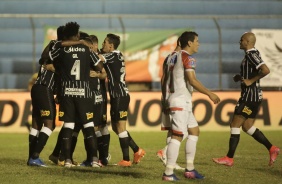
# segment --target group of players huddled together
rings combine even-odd
[[[44,50],[39,61],[40,67],[37,78],[31,90],[32,106],[32,126],[29,136],[29,153],[27,165],[32,166],[46,166],[39,156],[55,126],[56,108],[55,103],[59,103],[59,120],[64,122],[58,137],[53,153],[49,156],[49,160],[65,167],[72,167],[76,165],[91,167],[98,167],[107,166],[110,156],[109,151],[110,135],[107,123],[107,96],[105,79],[107,78],[108,88],[110,99],[110,114],[112,130],[118,135],[123,158],[117,165],[129,168],[133,163],[138,164],[145,154],[144,150],[137,145],[126,129],[128,107],[130,100],[130,96],[125,80],[125,63],[122,53],[117,49],[120,43],[120,36],[113,34],[107,34],[102,45],[102,50],[98,49],[98,37],[79,31],[80,26],[75,22],[69,22],[57,28],[57,40],[52,40]],[[191,31],[184,31],[178,39],[176,49],[167,56],[163,64],[162,89],[162,130],[168,130],[166,147],[158,151],[157,155],[164,163],[166,167],[161,180],[170,181],[180,180],[174,173],[175,168],[184,170],[184,177],[190,179],[203,179],[204,175],[195,170],[194,161],[196,153],[196,148],[200,132],[198,124],[192,110],[192,95],[193,89],[209,97],[214,104],[218,104],[220,100],[219,96],[207,89],[197,78],[195,73],[196,61],[193,54],[198,52],[199,44],[198,33]],[[245,32],[240,39],[240,49],[244,50],[245,55],[242,61],[240,74],[233,77],[234,82],[241,81],[241,96],[236,104],[230,126],[229,150],[226,156],[219,158],[213,158],[214,162],[221,165],[233,166],[234,162],[233,158],[240,139],[240,128],[257,141],[266,147],[269,153],[269,166],[273,165],[280,151],[279,147],[273,145],[258,128],[253,125],[263,98],[259,80],[270,73],[269,69],[260,56],[259,50],[255,49],[256,36],[250,32]],[[72,159],[80,129],[83,133],[86,153],[86,160],[79,164]],[[186,138],[185,153],[186,167],[182,168],[176,162],[178,158],[180,145]],[[134,152],[132,162],[129,155],[129,147]]]
[[[107,104],[106,77],[107,79],[111,107],[110,112],[112,129],[118,136],[123,157],[121,161],[116,164],[119,166],[128,167],[133,164],[138,164],[141,159],[145,155],[145,151],[136,144],[126,129],[127,113],[130,100],[130,96],[125,81],[125,65],[122,53],[117,49],[120,43],[120,36],[109,33],[104,40],[101,51],[98,48],[98,40],[97,36],[88,34],[79,30],[80,25],[75,22],[67,22],[64,26],[57,27],[57,40],[53,40],[47,45],[43,51],[39,61],[40,67],[38,72],[38,76],[31,89],[32,109],[32,125],[29,135],[29,152],[27,165],[32,166],[39,166],[46,167],[45,163],[39,157],[49,137],[55,128],[56,108],[56,103],[59,104],[59,120],[64,123],[58,135],[56,146],[48,159],[54,163],[65,167],[72,167],[76,165],[90,167],[102,167],[107,165],[111,156],[109,152],[110,135],[107,123]],[[78,135],[81,129],[84,136],[84,142],[86,153],[86,158],[81,164],[73,160],[73,153],[75,149]],[[133,152],[133,161],[130,160],[129,152],[129,146]]]

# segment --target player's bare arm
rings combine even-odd
[[[261,70],[257,73],[259,74],[257,75],[251,79],[243,79],[242,83],[243,82],[246,86],[249,86],[258,80],[264,77],[270,73],[270,71],[268,67],[266,67],[268,66],[264,64],[262,65],[261,65],[259,69]]]
[[[46,64],[42,66],[44,67],[43,68],[50,71],[55,72],[55,68],[53,64]]]
[[[98,77],[100,77],[98,78],[103,80],[106,79],[107,75],[107,74],[104,68],[103,68],[101,72],[100,72]]]
[[[64,47],[76,45],[82,44],[86,46],[91,47],[91,46],[87,41],[83,40],[76,40],[78,41],[74,40],[69,40],[65,41],[62,41],[61,45]]]
[[[90,70],[90,77],[99,77],[99,72],[92,70]]]
[[[198,91],[202,93],[207,95],[214,103],[215,104],[219,103],[220,102],[220,98],[215,94],[213,93],[209,90],[197,79],[194,71],[186,71],[185,74],[189,82],[193,88],[194,88]]]

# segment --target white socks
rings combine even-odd
[[[186,169],[188,169],[190,171],[194,169],[194,160],[196,152],[196,147],[198,139],[198,136],[192,135],[188,135],[188,138],[186,142],[185,152],[186,154]]]
[[[165,172],[166,175],[170,175],[173,174],[173,170],[176,164],[176,161],[178,157],[179,153],[180,143],[179,141],[175,139],[171,139],[171,140],[168,145],[167,152],[167,162]]]

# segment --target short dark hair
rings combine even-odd
[[[65,27],[63,33],[66,38],[70,38],[70,37],[78,35],[79,31],[80,25],[75,22],[69,22],[65,24]]]
[[[64,36],[63,32],[65,27],[66,26],[59,26],[57,29],[57,40],[59,41],[63,40]]]
[[[186,31],[182,33],[179,39],[180,43],[182,49],[186,47],[188,45],[188,41],[194,42],[193,41],[196,39],[194,38],[199,36],[198,35],[196,32],[190,31]]]
[[[89,37],[92,41],[94,43],[98,43],[98,37],[95,35],[90,35]]]
[[[110,33],[108,34],[107,35],[107,36],[109,43],[114,45],[114,49],[117,49],[120,43],[120,37],[117,35]]]
[[[82,40],[84,40],[90,44],[93,44],[93,42],[90,37],[86,37]]]
[[[89,37],[89,34],[85,32],[80,31],[79,34],[80,32],[80,39],[86,39],[84,38]]]

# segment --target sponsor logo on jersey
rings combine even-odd
[[[88,112],[87,114],[86,112],[86,116],[87,120],[88,120],[94,117],[94,114],[92,112]]]
[[[102,95],[96,95],[95,98],[95,103],[101,103],[103,100]]]
[[[50,111],[48,110],[42,110],[40,111],[41,113],[41,117],[47,116],[46,117],[50,115]]]
[[[196,59],[190,56],[189,55],[189,60],[188,64],[191,68],[195,68],[196,66]]]
[[[127,117],[128,112],[126,111],[122,111],[118,112],[120,113],[120,118]]]
[[[64,115],[64,112],[60,111],[59,112],[58,116],[61,117],[65,116]]]
[[[65,95],[75,95],[84,96],[85,94],[85,89],[83,88],[65,88]]]
[[[85,48],[73,47],[72,46],[67,49],[66,47],[64,47],[64,51],[67,53],[76,52],[85,52]]]
[[[245,106],[242,112],[243,112],[249,115],[252,113],[252,110],[249,109],[249,107]]]

